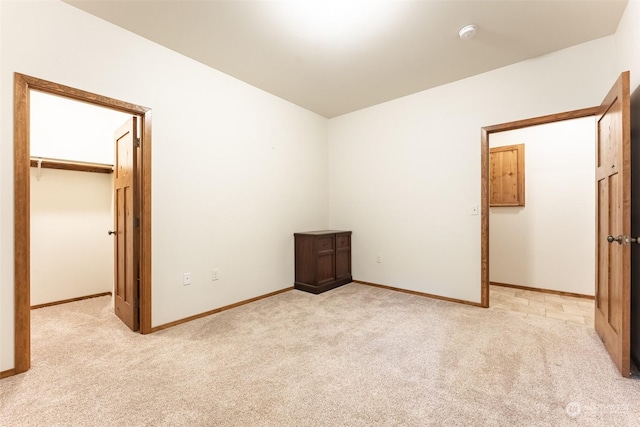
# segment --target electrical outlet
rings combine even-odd
[[[183,274],[183,284],[184,286],[189,285],[191,285],[191,273],[189,272]]]
[[[381,256],[379,255],[376,256],[376,261],[377,263],[381,263],[382,262],[381,260]]]
[[[211,273],[211,279],[212,281],[216,281],[219,280],[219,269],[213,269]]]

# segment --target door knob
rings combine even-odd
[[[632,243],[640,244],[640,238],[636,238],[628,236],[624,236],[625,244],[634,244]]]
[[[623,245],[621,244],[627,245],[635,243],[640,245],[640,236],[639,238],[627,236],[622,236],[620,235],[614,238],[612,235],[608,235],[606,240],[610,243],[615,242],[619,242],[617,243]]]
[[[620,235],[614,238],[612,235],[608,235],[610,236],[607,236],[607,240],[609,243],[613,243],[615,241],[619,243],[617,244],[622,244],[623,242],[623,237]]]
[[[116,231],[108,231],[108,235],[113,235],[117,233]]]

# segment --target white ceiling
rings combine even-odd
[[[329,118],[615,33],[628,0],[505,0],[435,1],[326,0],[250,1],[243,0],[205,1],[64,0],[70,4],[275,95]],[[459,40],[458,30],[468,24],[477,24],[479,33],[473,40]],[[311,4],[316,9],[301,11],[301,4]],[[324,18],[329,18],[329,23],[320,28]],[[351,21],[349,12],[356,12]]]

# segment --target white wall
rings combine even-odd
[[[525,207],[492,207],[490,218],[490,281],[594,296],[595,269],[594,241],[595,237],[595,118],[589,117],[491,134],[490,147],[520,144],[525,145]]]
[[[112,174],[95,173],[49,169],[42,169],[39,181],[37,177],[37,168],[31,168],[31,205],[31,304],[36,305],[112,291],[114,273],[113,238],[106,233],[113,228],[112,201],[113,185]]]
[[[13,368],[13,113],[13,83],[13,72],[19,72],[151,108],[153,112],[152,187],[152,325],[156,326],[291,286],[294,279],[293,233],[300,230],[319,229],[328,227],[327,124],[326,119],[157,45],[58,1],[32,2],[1,2],[0,7],[1,97],[0,138],[0,192],[1,196],[0,251],[1,276],[0,281],[0,371]],[[182,287],[183,272],[191,272],[193,285]],[[220,281],[210,282],[211,268],[220,268]]]
[[[480,302],[480,216],[471,215],[472,206],[480,204],[480,128],[485,126],[598,105],[620,72],[615,66],[613,36],[597,40],[335,118],[329,121],[330,219],[332,228],[353,230],[353,275],[355,279],[475,302]],[[382,255],[382,263],[376,263],[376,254]]]
[[[3,254],[10,242],[3,243],[10,238],[6,233],[11,224],[6,218],[12,209],[12,205],[4,194],[9,178],[3,169],[5,163],[0,159],[0,189],[4,193],[0,195],[0,255],[0,290],[0,372],[13,367],[13,342],[11,338],[14,334],[13,313],[9,308],[14,308],[8,298],[13,296],[12,288],[13,284],[11,277],[13,270],[9,270],[13,262],[13,254],[7,257]],[[4,101],[7,92],[4,82],[0,80],[0,126],[5,126],[5,121],[1,118],[5,115],[6,107]],[[8,144],[0,131],[0,157],[6,155],[8,150],[3,147]],[[0,37],[3,33],[4,11],[0,0]],[[3,69],[3,53],[0,48],[0,73]]]
[[[617,60],[617,65],[620,71],[626,70],[630,70],[631,93],[640,85],[640,0],[629,0],[616,32],[615,36]]]

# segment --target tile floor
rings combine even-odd
[[[593,327],[594,321],[594,300],[539,292],[492,285],[490,285],[490,309],[510,311],[525,316],[535,316],[544,317],[567,323]]]

